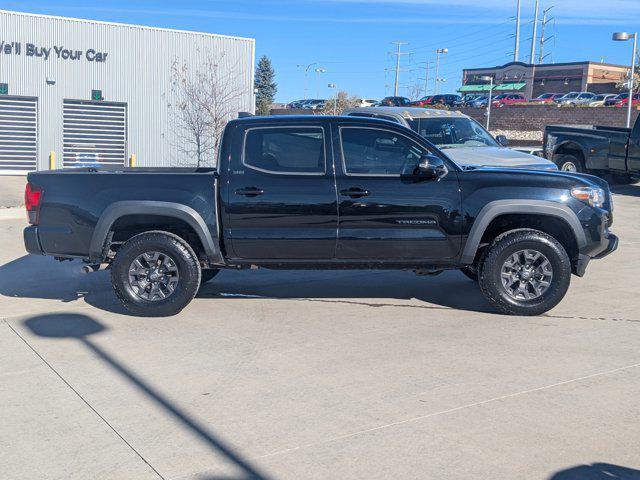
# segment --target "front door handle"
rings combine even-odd
[[[362,188],[356,187],[352,187],[348,189],[341,190],[340,193],[343,196],[347,196],[353,198],[358,198],[367,196],[371,193],[367,190]]]
[[[264,190],[261,189],[256,187],[246,187],[244,188],[236,189],[235,192],[236,195],[241,195],[249,197],[253,197],[264,194]]]

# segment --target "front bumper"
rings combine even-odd
[[[24,229],[23,234],[24,241],[25,247],[28,253],[42,255],[43,253],[38,236],[38,226],[29,226]]]
[[[619,239],[616,235],[610,234],[608,236],[608,242],[604,250],[603,250],[592,258],[596,259],[600,259],[608,255],[617,249],[619,243]]]
[[[604,247],[592,256],[580,253],[575,264],[573,273],[580,277],[584,276],[587,267],[591,259],[600,259],[605,257],[616,250],[618,248],[619,238],[615,235],[609,233],[602,243]]]

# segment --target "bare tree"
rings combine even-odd
[[[360,100],[358,97],[351,95],[344,91],[339,91],[333,98],[327,99],[321,109],[314,111],[314,113],[324,115],[341,115],[344,109],[358,107],[360,104]]]
[[[223,65],[224,55],[219,58],[208,56],[199,65],[198,69],[192,70],[188,64],[175,60],[171,68],[171,98],[168,104],[172,138],[179,155],[189,163],[198,166],[213,166],[216,162],[219,143],[226,123],[237,114],[242,91],[238,86],[237,66]]]

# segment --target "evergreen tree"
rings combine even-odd
[[[256,101],[256,113],[259,115],[268,115],[271,106],[275,98],[277,90],[277,85],[275,82],[275,72],[272,66],[271,61],[267,56],[263,55],[260,59],[256,68],[255,77]]]

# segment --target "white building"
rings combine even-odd
[[[56,168],[94,162],[126,165],[134,154],[138,166],[167,166],[184,164],[190,161],[176,144],[175,125],[168,106],[172,99],[171,66],[177,62],[195,74],[206,60],[213,59],[238,92],[233,98],[232,112],[254,112],[253,82],[255,40],[245,38],[12,12],[0,10],[0,173],[13,174],[50,168],[52,160]]]

